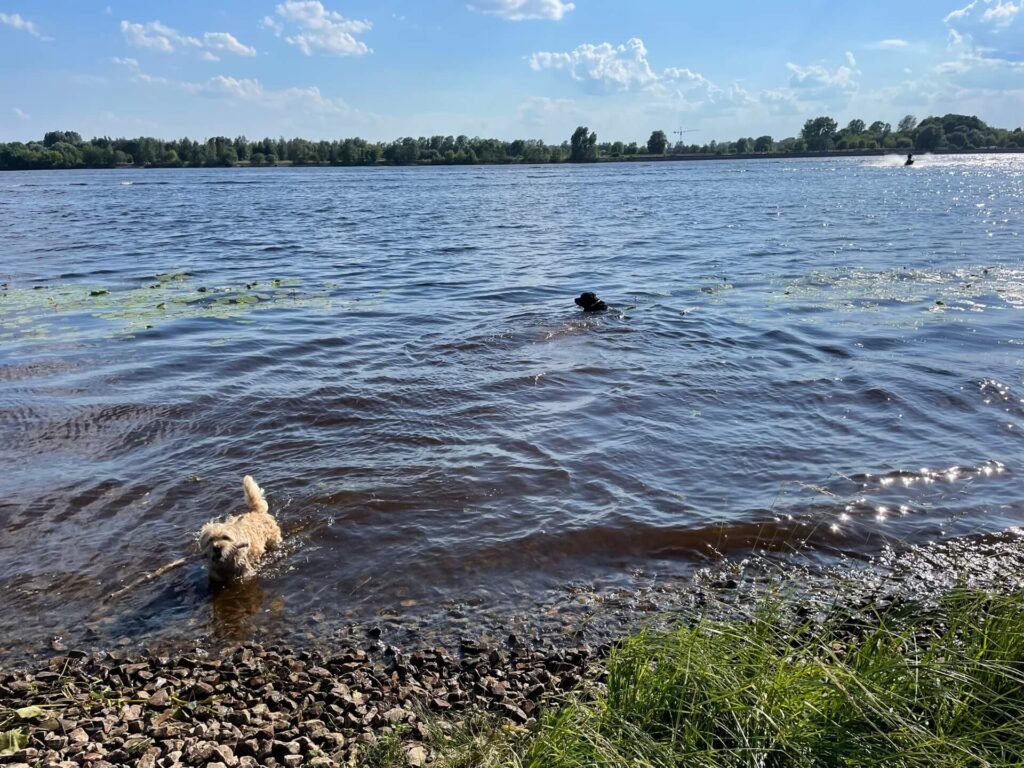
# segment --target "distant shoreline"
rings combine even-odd
[[[280,161],[273,163],[253,164],[247,161],[240,161],[231,166],[213,165],[196,166],[192,165],[167,166],[157,165],[80,166],[71,168],[33,169],[0,169],[1,172],[77,171],[90,170],[146,170],[232,168],[236,169],[271,168],[323,168],[328,167],[349,168],[428,167],[535,166],[582,166],[615,163],[641,163],[687,161],[768,160],[820,158],[873,157],[892,155],[902,157],[910,153],[916,156],[941,155],[1024,154],[1024,147],[977,149],[938,149],[926,151],[917,151],[902,149],[871,149],[800,151],[780,153],[739,153],[725,154],[699,153],[602,157],[595,161],[577,162],[566,160],[551,162],[487,162],[443,163],[422,162],[400,163],[384,161],[361,164],[345,164],[325,162],[296,163],[292,161]]]

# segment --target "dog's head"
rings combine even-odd
[[[580,307],[586,308],[596,303],[598,299],[595,293],[591,292],[583,292],[580,296],[575,298],[574,301]]]
[[[237,528],[220,523],[208,523],[201,531],[199,545],[202,553],[208,564],[210,577],[215,580],[225,580],[236,574],[246,571],[247,567],[246,555],[250,542],[239,538]]]

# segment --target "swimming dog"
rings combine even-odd
[[[574,302],[583,309],[584,312],[594,312],[607,310],[608,308],[606,303],[598,298],[593,292],[583,292],[580,296],[575,298]]]
[[[200,531],[199,545],[208,565],[209,578],[212,582],[221,583],[249,578],[254,575],[257,564],[267,550],[279,546],[282,540],[281,531],[276,521],[269,513],[263,491],[251,476],[247,475],[243,478],[243,487],[248,507],[246,512],[229,516],[221,522],[210,521]]]

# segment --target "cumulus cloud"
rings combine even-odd
[[[632,38],[624,44],[616,46],[610,43],[584,44],[569,52],[535,52],[528,57],[529,66],[536,71],[549,69],[567,72],[572,79],[581,82],[597,83],[609,88],[622,91],[648,87],[654,84],[676,81],[691,83],[705,81],[702,76],[687,69],[672,67],[656,73],[648,59],[648,51],[640,38]]]
[[[756,102],[738,82],[726,87],[720,87],[700,73],[685,67],[667,67],[659,70],[652,66],[647,49],[641,39],[633,38],[620,46],[609,43],[584,44],[568,52],[535,52],[526,59],[534,71],[550,70],[564,72],[586,89],[607,92],[625,92],[643,93],[648,99],[650,108],[675,111],[686,110],[691,111],[703,106],[738,107]]]
[[[319,0],[289,0],[276,6],[276,13],[279,19],[268,16],[262,20],[263,26],[271,29],[279,36],[285,34],[286,30],[294,31],[284,38],[288,43],[297,46],[307,57],[319,53],[338,56],[361,56],[371,52],[370,48],[355,36],[372,30],[372,23],[366,20],[347,19],[338,13],[327,9]]]
[[[948,27],[951,50],[969,65],[973,61],[985,59],[1024,63],[1024,0],[974,0],[967,5],[948,14],[943,20]]]
[[[33,36],[43,41],[49,41],[53,39],[44,35],[33,22],[24,18],[17,13],[11,14],[0,12],[0,23],[11,27],[15,29],[24,31]]]
[[[158,21],[154,21],[143,24],[133,23],[122,19],[120,26],[122,34],[127,43],[134,47],[168,53],[175,51],[177,47],[200,47],[201,43],[197,38],[185,36]]]
[[[575,9],[574,3],[559,0],[475,0],[466,6],[472,10],[501,17],[508,20],[517,21],[534,19],[549,20],[559,20],[567,13]]]
[[[156,20],[142,24],[122,20],[120,26],[122,34],[127,43],[133,47],[165,53],[172,53],[179,50],[193,50],[205,60],[212,61],[219,61],[219,54],[228,54],[242,56],[256,56],[256,49],[243,44],[228,32],[207,32],[201,38],[185,34]]]
[[[203,40],[206,47],[209,51],[224,53],[241,56],[255,56],[256,52],[254,48],[240,43],[235,37],[228,33],[224,32],[209,32],[204,34]]]
[[[852,60],[852,55],[848,55],[847,59],[848,65],[841,65],[834,70],[830,70],[821,64],[814,64],[802,66],[789,62],[785,65],[790,74],[789,83],[790,88],[810,91],[820,95],[826,95],[830,92],[846,94],[850,94],[857,90],[858,84],[857,79],[860,74]]]
[[[781,115],[804,114],[811,110],[840,109],[858,93],[861,73],[856,67],[856,59],[850,51],[845,53],[846,64],[831,69],[820,62],[803,66],[788,61],[785,66],[789,74],[787,86],[763,90],[751,101],[772,114]]]

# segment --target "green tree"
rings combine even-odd
[[[917,126],[917,120],[915,116],[908,114],[899,121],[897,129],[900,134],[911,134]]]
[[[892,131],[890,124],[882,121],[875,121],[868,127],[868,132],[872,134],[877,141],[883,141],[885,137],[889,135]]]
[[[837,126],[836,121],[830,117],[823,116],[812,119],[808,119],[805,123],[801,132],[801,136],[810,150],[817,151],[832,149],[834,142]]]
[[[754,142],[753,148],[755,152],[764,153],[771,152],[773,148],[774,144],[772,137],[769,135],[764,135],[757,138]]]
[[[71,131],[51,131],[44,134],[43,145],[48,148],[58,143],[65,143],[74,146],[78,146],[82,144],[82,138],[77,132]]]
[[[597,143],[597,135],[584,126],[579,126],[574,132],[570,140],[570,162],[591,162],[596,161],[597,157],[596,147]]]
[[[866,129],[866,125],[864,121],[859,119],[853,119],[848,124],[846,128],[847,133],[857,135],[864,133]]]
[[[647,142],[647,149],[649,154],[664,154],[668,144],[668,140],[666,134],[661,130],[654,130],[651,134]]]
[[[933,150],[945,145],[945,134],[941,124],[935,123],[929,123],[918,130],[914,139],[914,145],[916,149],[923,151]]]

